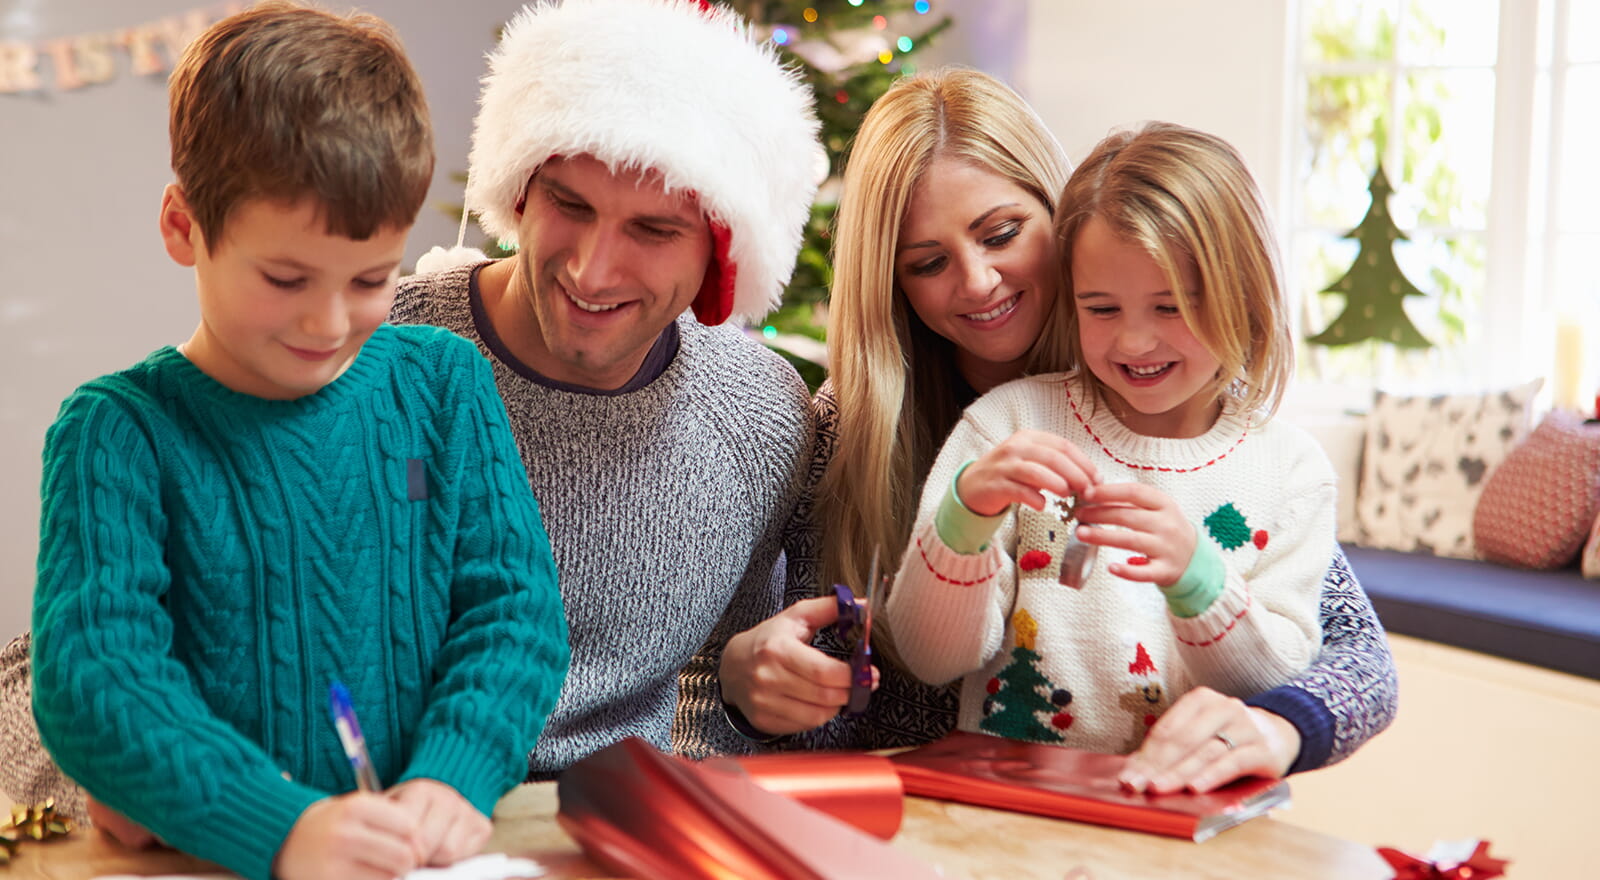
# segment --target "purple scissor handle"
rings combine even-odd
[[[848,587],[838,584],[834,585],[838,609],[836,631],[842,644],[850,651],[851,685],[849,698],[843,713],[854,718],[865,713],[871,695],[873,671],[870,638],[872,619],[875,608],[874,598],[878,577],[878,555],[875,549],[867,584],[860,602]]]

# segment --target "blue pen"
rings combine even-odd
[[[378,792],[381,787],[371,763],[359,723],[354,712],[348,690],[340,681],[334,681],[330,687],[330,708],[334,724],[344,750],[352,766],[358,789],[365,792]]]

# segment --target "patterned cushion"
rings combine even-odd
[[[1600,512],[1600,427],[1586,427],[1581,417],[1571,411],[1555,410],[1491,474],[1478,500],[1473,521],[1474,536],[1480,556],[1488,560],[1538,569],[1558,568],[1572,562],[1582,547],[1590,526]]]
[[[1587,543],[1583,551],[1581,566],[1584,577],[1591,579],[1600,579],[1600,515],[1597,515],[1595,522],[1591,528]]]
[[[1504,391],[1462,395],[1406,396],[1377,392],[1368,418],[1357,510],[1366,546],[1475,559],[1472,525],[1474,506],[1488,476],[1527,433],[1530,419],[1529,407],[1543,380],[1539,379]]]

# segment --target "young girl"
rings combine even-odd
[[[1335,474],[1316,442],[1299,430],[1270,420],[1292,371],[1292,351],[1272,239],[1258,192],[1238,153],[1218,138],[1174,125],[1156,124],[1105,139],[1071,177],[1058,203],[1055,228],[1065,262],[1062,297],[1046,330],[1067,343],[1076,371],[1035,376],[1005,384],[973,403],[946,441],[924,487],[918,523],[883,613],[910,671],[932,683],[962,677],[959,724],[962,729],[1108,752],[1131,752],[1174,698],[1201,685],[1240,697],[1279,685],[1309,665],[1319,645],[1318,596],[1335,549]],[[1061,559],[1073,537],[1096,548],[1097,560],[1081,582],[1065,575]],[[1219,754],[1249,734],[1228,723],[1206,734]]]

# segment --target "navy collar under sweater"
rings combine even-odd
[[[676,321],[668,325],[656,339],[633,377],[617,389],[597,389],[559,381],[543,375],[517,357],[495,329],[489,319],[478,282],[480,266],[472,274],[469,291],[469,297],[473,323],[483,345],[495,360],[503,363],[519,375],[531,381],[559,391],[606,396],[624,395],[640,390],[656,380],[675,359],[680,345],[680,335]]]
[[[776,567],[809,445],[806,389],[787,362],[732,327],[704,327],[687,315],[677,321],[678,351],[654,379],[611,395],[558,387],[507,362],[503,346],[491,345],[473,283],[480,265],[402,279],[391,318],[398,322],[438,324],[474,340],[489,358],[552,543],[568,620],[573,657],[566,688],[529,763],[534,776],[548,776],[597,749],[628,735],[693,754],[747,747],[722,722],[714,675],[718,648],[727,638],[777,612],[784,579]],[[679,670],[684,670],[684,701],[679,705]]]

